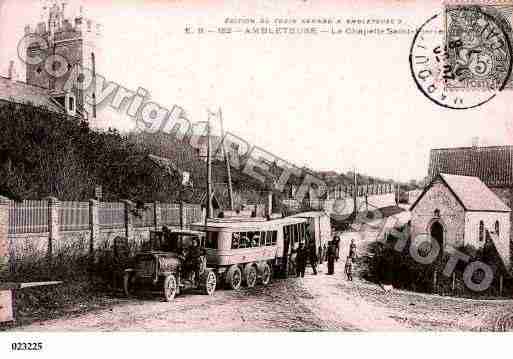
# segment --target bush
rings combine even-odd
[[[396,288],[429,293],[436,293],[474,298],[491,297],[499,296],[499,279],[502,274],[504,278],[503,287],[503,296],[512,291],[511,279],[491,241],[487,242],[484,248],[478,250],[471,246],[467,246],[456,248],[459,252],[467,254],[470,258],[468,263],[475,261],[480,261],[489,265],[494,273],[494,280],[488,289],[482,292],[475,292],[467,288],[463,280],[463,273],[467,264],[459,260],[454,272],[454,284],[452,277],[444,277],[443,271],[451,255],[446,253],[440,256],[431,264],[421,264],[414,260],[409,253],[411,240],[407,241],[402,251],[398,251],[394,248],[397,243],[397,238],[390,236],[386,243],[376,242],[369,247],[369,256],[362,259],[366,264],[367,270],[365,277],[369,280],[381,284],[392,285]],[[475,272],[473,281],[477,283],[481,280],[483,273]],[[434,271],[437,271],[437,284],[434,288]],[[421,247],[418,253],[422,253]]]

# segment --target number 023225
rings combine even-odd
[[[11,350],[14,351],[39,351],[43,349],[43,343],[41,342],[13,342],[11,345]]]

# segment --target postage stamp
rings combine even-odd
[[[419,28],[412,42],[410,53],[410,63],[412,75],[419,90],[430,100],[443,107],[454,109],[468,109],[480,106],[490,101],[503,90],[513,87],[511,76],[512,62],[512,51],[511,42],[512,32],[511,21],[513,10],[513,4],[482,4],[459,2],[452,4],[444,4],[442,13],[434,15]]]
[[[513,4],[486,4],[458,5],[445,4],[444,9],[445,31],[445,44],[448,56],[447,61],[453,72],[452,76],[446,78],[446,89],[451,90],[489,90],[513,88],[511,76],[511,15],[513,11]]]

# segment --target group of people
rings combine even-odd
[[[297,277],[304,277],[307,264],[307,262],[310,262],[314,275],[317,275],[317,267],[318,257],[316,252],[315,243],[310,243],[306,249],[304,242],[300,242],[299,246],[295,252],[296,254],[295,264]]]
[[[340,253],[340,237],[335,235],[335,238],[322,246],[320,244],[317,250],[314,242],[310,242],[307,248],[303,242],[299,242],[299,247],[294,251],[295,255],[295,265],[297,277],[304,277],[307,263],[310,263],[314,275],[317,275],[317,264],[322,264],[326,260],[328,265],[328,270],[327,274],[331,275],[335,274],[335,262],[339,261]],[[353,238],[350,243],[348,256],[345,265],[345,273],[349,281],[352,281],[352,264],[356,258],[356,245]]]

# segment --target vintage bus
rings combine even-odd
[[[226,284],[230,288],[237,290],[244,284],[248,287],[253,287],[259,280],[264,286],[269,283],[273,275],[287,276],[289,272],[294,272],[293,248],[297,248],[299,242],[303,242],[307,245],[315,239],[316,231],[309,228],[311,222],[308,218],[294,217],[287,217],[267,220],[263,218],[235,218],[209,219],[206,225],[198,223],[193,225],[192,229],[206,232],[205,247],[207,255],[207,265],[211,268],[215,268],[219,281]]]
[[[324,256],[328,243],[332,238],[332,234],[331,221],[330,217],[327,213],[320,211],[312,211],[295,214],[291,217],[304,218],[309,222],[307,227],[310,232],[310,237],[315,241],[315,245],[317,256]]]

